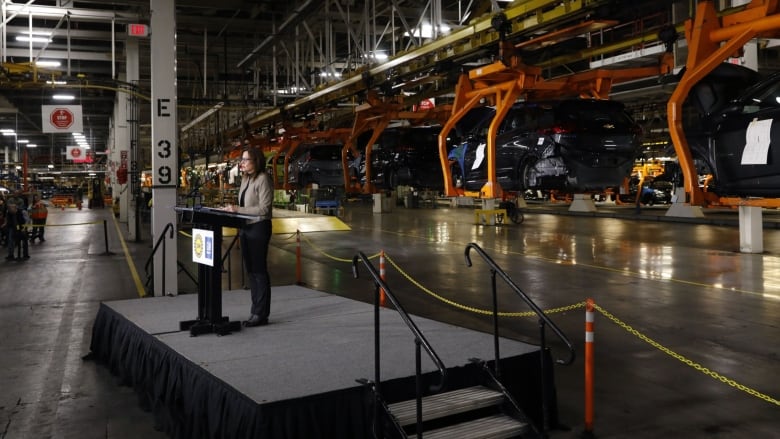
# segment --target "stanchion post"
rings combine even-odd
[[[594,337],[594,328],[595,308],[593,298],[587,298],[586,303],[585,338],[584,361],[584,379],[585,383],[584,392],[585,397],[584,422],[585,425],[583,435],[584,438],[590,438],[595,437],[593,431],[594,410],[593,407],[593,389],[594,367],[594,353],[593,349]]]
[[[379,271],[380,277],[383,282],[386,281],[385,255],[384,250],[381,250],[380,253],[379,267]],[[379,302],[380,306],[385,306],[386,297],[384,289],[380,287],[380,298]]]
[[[105,250],[104,255],[110,255],[114,254],[109,251],[108,234],[107,220],[103,220],[104,238],[105,246]]]
[[[301,254],[301,242],[300,231],[296,229],[296,244],[297,242],[296,251],[296,285],[304,285],[304,282],[302,280]]]

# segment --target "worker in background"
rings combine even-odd
[[[19,255],[19,259],[26,260],[30,258],[29,253],[27,233],[27,227],[29,222],[29,218],[26,210],[20,208],[15,199],[8,202],[5,223],[7,234],[7,245],[8,251],[6,260],[12,261],[17,259],[14,254],[15,250],[19,245],[22,254]]]
[[[48,212],[46,205],[41,199],[39,194],[34,194],[33,196],[32,203],[28,209],[30,218],[33,226],[30,236],[30,242],[34,244],[35,238],[39,239],[39,242],[45,242],[44,234],[45,230],[45,225],[47,220]]]

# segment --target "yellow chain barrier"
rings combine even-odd
[[[636,337],[690,367],[736,389],[775,405],[780,406],[780,401],[770,396],[741,384],[693,361],[669,349],[633,328],[610,313],[596,303],[595,308],[603,315],[617,325]],[[492,315],[492,311],[475,307],[464,305],[444,297],[430,290],[415,280],[407,273],[389,256],[385,252],[385,258],[401,275],[418,288],[435,299],[459,309],[483,315]],[[580,302],[571,305],[545,310],[546,314],[565,312],[585,307],[585,302]],[[328,254],[312,243],[305,235],[301,234],[306,242],[314,249],[327,257],[338,261],[351,263],[352,259],[337,258]],[[525,312],[497,312],[500,317],[531,317],[537,315],[532,311]],[[380,256],[381,252],[369,257],[372,259]]]
[[[285,237],[281,237],[280,239],[285,240],[290,240],[296,237],[297,233],[290,233],[289,236]],[[279,236],[281,235],[277,235],[275,236]]]
[[[193,236],[187,233],[180,229],[178,233],[186,237],[191,238]],[[297,235],[295,233],[291,233],[287,238],[283,237],[280,239],[284,240],[288,240],[293,238]],[[281,235],[277,235],[275,236],[279,236]]]
[[[415,280],[398,266],[386,253],[385,255],[386,258],[395,269],[411,283],[432,297],[440,301],[457,308],[479,314],[486,315],[492,315],[492,310],[481,309],[461,304],[446,298],[430,290]],[[532,310],[525,312],[498,312],[497,314],[502,317],[531,317],[537,315]],[[548,314],[563,312],[579,308],[584,307],[584,302],[543,311]]]
[[[343,262],[352,263],[353,259],[351,258],[348,259],[344,258],[340,258],[332,255],[326,252],[309,240],[304,233],[301,233],[303,240],[307,242],[314,250],[320,253],[326,257],[332,259],[336,261]],[[369,259],[373,259],[379,257],[380,253],[376,253],[376,254],[369,257]]]
[[[103,223],[102,219],[101,221],[86,222],[82,223],[60,224],[54,224],[38,225],[28,224],[25,226],[32,227],[52,227],[71,226],[88,225],[101,224]]]
[[[780,401],[767,395],[743,385],[681,355],[663,346],[659,343],[648,337],[616,317],[597,304],[593,306],[603,315],[616,324],[641,340],[692,368],[709,376],[725,384],[775,405],[780,405]]]

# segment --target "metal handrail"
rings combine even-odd
[[[170,230],[169,239],[172,239],[174,235],[174,228],[173,224],[169,222],[165,227],[156,242],[150,255],[145,264],[144,269],[147,276],[146,284],[148,285],[151,276],[149,272],[149,268],[152,263],[157,250],[162,243],[163,248],[162,281],[163,282],[162,287],[163,291],[165,291],[165,270],[166,272],[165,257],[166,248],[165,241],[165,237],[166,231]]]
[[[559,359],[555,362],[562,365],[568,365],[574,362],[575,356],[575,351],[571,342],[555,323],[546,315],[542,309],[538,307],[532,299],[525,294],[503,270],[475,243],[470,243],[466,246],[465,253],[466,263],[470,268],[472,265],[469,252],[473,248],[486,261],[491,268],[491,273],[494,278],[497,273],[504,280],[519,297],[539,316],[543,323],[549,325],[556,334],[566,345],[569,351],[569,356],[566,360]],[[495,282],[493,286],[494,305],[493,314],[497,317],[497,305]]]
[[[382,397],[379,386],[380,380],[380,331],[379,325],[380,291],[383,291],[405,323],[415,336],[416,398],[416,411],[417,437],[422,439],[422,383],[421,360],[421,346],[424,348],[429,357],[435,364],[441,377],[439,384],[430,388],[434,392],[438,392],[446,385],[447,373],[445,365],[417,326],[405,310],[364,253],[358,252],[353,258],[353,272],[354,278],[358,279],[358,260],[362,260],[374,280],[375,289],[374,306],[374,327],[375,385],[375,390],[377,397]],[[379,420],[379,405],[378,402],[375,406],[375,419]],[[382,429],[378,428],[380,438]]]
[[[540,350],[542,383],[541,388],[543,409],[542,414],[545,432],[549,429],[548,420],[549,404],[548,397],[550,393],[547,381],[544,377],[546,366],[545,353],[547,349],[545,331],[545,326],[549,325],[558,337],[568,346],[569,356],[566,360],[557,359],[556,363],[566,365],[573,363],[575,356],[575,351],[570,340],[566,337],[560,329],[535,303],[531,298],[527,296],[501,268],[475,243],[468,243],[464,252],[467,266],[472,267],[469,251],[473,249],[481,256],[490,267],[492,287],[494,338],[495,364],[494,365],[496,377],[500,377],[499,361],[500,357],[499,351],[498,312],[496,281],[496,274],[500,275],[505,282],[534,312],[539,317],[540,337]]]
[[[228,272],[228,289],[232,290],[232,275],[231,277],[232,269],[232,259],[231,252],[239,238],[239,234],[237,233],[226,250],[222,257],[221,261],[221,265],[223,268],[223,274],[225,271],[224,267],[226,259],[228,263],[227,274]],[[243,270],[242,275],[243,277]]]

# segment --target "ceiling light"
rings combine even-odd
[[[14,130],[6,129],[2,130],[0,130],[0,134],[1,132],[3,136],[15,136],[16,134]]]
[[[15,37],[16,41],[23,42],[45,43],[49,43],[53,41],[50,37],[40,36],[35,36],[31,37],[27,36],[18,35]]]
[[[41,67],[58,67],[62,64],[58,61],[42,60],[40,61],[36,61],[36,66]]]
[[[56,80],[52,81],[53,80],[48,80],[47,79],[46,84],[51,85],[64,85],[68,83],[65,81],[60,80]]]
[[[48,169],[54,169],[54,165],[53,164],[49,164],[48,166],[47,164]]]
[[[28,148],[33,148],[37,147],[37,144],[31,143],[29,143],[25,146]]]
[[[25,139],[19,139],[18,138],[17,143],[24,144],[30,143],[29,142],[29,140]]]
[[[433,38],[433,28],[429,23],[424,23],[419,27],[412,30],[411,36],[416,37],[429,38]],[[451,29],[448,25],[444,24],[438,25],[438,35],[440,36],[449,33]],[[404,32],[404,36],[410,36],[410,32]]]
[[[56,94],[51,97],[55,100],[72,100],[76,98],[72,95]]]

